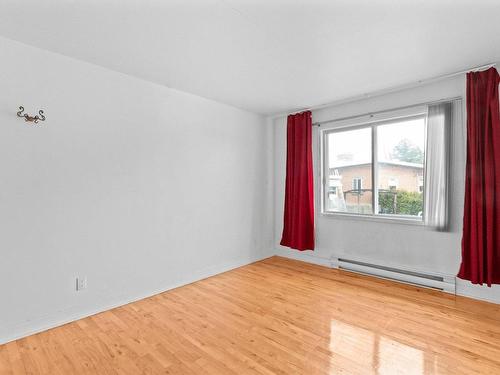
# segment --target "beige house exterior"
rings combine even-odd
[[[329,184],[327,196],[327,209],[337,211],[342,211],[362,213],[367,213],[372,211],[372,172],[371,163],[363,163],[343,166],[329,169]],[[423,178],[423,164],[395,161],[378,162],[378,186],[379,192],[384,191],[392,191],[423,192],[424,179]]]

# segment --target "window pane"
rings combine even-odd
[[[371,142],[371,128],[360,129],[328,133],[327,138],[327,145],[328,153],[326,162],[328,163],[328,178],[325,189],[325,207],[327,211],[332,211],[365,214],[373,214],[372,203],[372,176],[371,155],[372,151]]]
[[[389,215],[408,215],[414,217],[422,217],[423,210],[425,143],[425,118],[420,118],[384,125],[377,126],[378,188],[378,213]]]

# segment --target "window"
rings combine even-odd
[[[362,123],[345,121],[330,129],[321,130],[324,182],[323,191],[330,193],[335,186],[335,197],[328,193],[327,199],[323,199],[323,213],[343,213],[370,216],[379,216],[423,221],[425,185],[424,183],[427,136],[427,107],[416,107],[405,111],[404,115],[385,114]]]
[[[362,190],[362,178],[360,177],[354,177],[352,181],[352,190],[357,191]]]
[[[341,132],[330,132],[325,135],[329,151],[328,154],[327,189],[333,186],[338,187],[338,193],[336,199],[331,199],[326,202],[325,207],[326,211],[359,213],[363,214],[373,213],[372,206],[372,200],[371,183],[372,179],[371,160],[371,132],[370,128],[346,130]],[[346,147],[346,145],[357,143],[358,147],[354,148]],[[363,180],[365,183],[363,187]]]
[[[418,178],[418,191],[423,193],[424,186],[424,182],[423,175],[419,175]]]
[[[388,186],[390,190],[395,190],[397,189],[399,185],[399,181],[398,178],[394,177],[390,177],[389,180]]]
[[[329,189],[329,197],[331,200],[337,197],[338,195],[338,188],[335,186],[331,186]]]

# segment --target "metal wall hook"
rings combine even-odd
[[[26,113],[23,114],[24,110],[24,107],[22,106],[19,107],[19,112],[17,112],[17,116],[20,117],[24,118],[26,122],[32,122],[37,124],[39,120],[40,121],[45,121],[46,117],[44,116],[44,112],[43,110],[39,110],[38,115],[34,116],[32,116]]]

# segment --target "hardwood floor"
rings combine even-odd
[[[483,302],[308,264],[283,258],[274,257],[253,264],[35,335],[0,346],[0,374],[41,374],[60,375],[83,374],[391,374],[500,374],[500,306]]]

